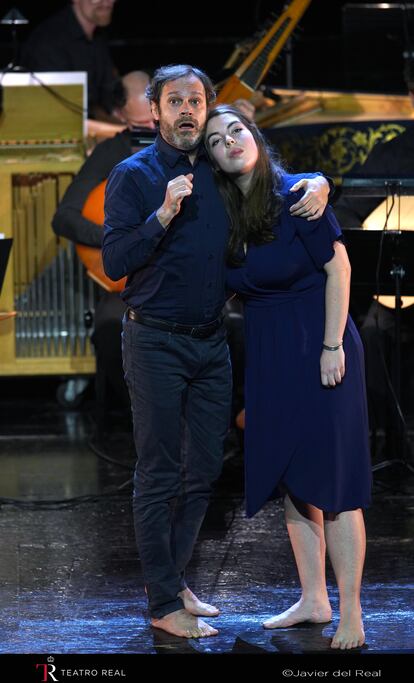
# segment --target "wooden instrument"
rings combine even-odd
[[[126,277],[114,282],[106,276],[103,267],[101,249],[80,244],[76,244],[76,248],[77,254],[87,270],[89,276],[107,291],[121,291],[125,288]],[[88,196],[82,211],[82,215],[87,219],[103,228],[104,218],[104,201],[105,189],[107,181],[105,180],[93,189]]]
[[[249,99],[262,81],[276,58],[280,53],[286,41],[312,0],[292,0],[292,1],[252,51],[243,61],[237,70],[225,83],[218,94],[217,103],[231,103],[240,98]]]
[[[88,375],[95,373],[95,357],[88,330],[85,325],[85,311],[95,308],[97,286],[88,278],[76,255],[74,245],[63,238],[58,239],[50,226],[60,199],[84,161],[84,95],[86,87],[86,74],[77,72],[45,72],[37,74],[6,70],[2,78],[3,109],[0,119],[0,190],[2,213],[0,231],[14,242],[0,296],[1,376],[39,376],[54,375],[58,377]]]
[[[236,418],[236,425],[240,430],[244,430],[245,428],[245,408],[243,408],[238,414]]]

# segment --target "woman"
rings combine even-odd
[[[251,517],[275,494],[284,496],[286,521],[302,587],[301,599],[285,612],[271,618],[263,624],[265,628],[281,628],[305,621],[321,623],[331,621],[331,609],[325,581],[325,551],[327,547],[338,585],[340,597],[340,623],[330,646],[335,649],[347,649],[361,646],[365,641],[360,604],[360,589],[365,550],[365,535],[362,509],[370,503],[371,475],[362,345],[354,324],[348,314],[350,267],[340,228],[330,207],[326,209],[321,218],[312,222],[289,215],[289,207],[298,200],[298,192],[289,193],[293,180],[276,162],[257,128],[235,109],[222,104],[209,113],[205,141],[231,219],[232,229],[229,246],[228,289],[238,293],[244,302],[246,343],[246,418],[245,441],[246,499],[247,516]]]

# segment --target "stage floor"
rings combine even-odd
[[[298,580],[280,503],[272,500],[254,519],[245,519],[243,503],[243,460],[237,437],[228,439],[225,464],[200,535],[187,578],[189,586],[203,599],[220,607],[221,615],[212,621],[219,630],[219,636],[198,641],[175,638],[149,627],[139,562],[134,539],[131,505],[131,480],[134,456],[129,429],[115,413],[108,417],[109,432],[100,444],[94,435],[93,400],[87,399],[77,410],[63,410],[44,383],[23,393],[21,379],[15,392],[7,391],[8,383],[3,382],[0,403],[0,543],[2,549],[0,567],[0,653],[86,654],[212,653],[331,654],[330,641],[338,622],[338,594],[329,562],[327,575],[334,616],[331,624],[305,625],[281,630],[265,631],[260,624],[264,619],[291,606],[299,597]],[[367,643],[362,653],[413,653],[414,477],[395,466],[376,475],[373,505],[366,513],[368,543],[362,597]]]

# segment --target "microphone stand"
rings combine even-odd
[[[395,253],[392,258],[392,267],[389,273],[394,280],[394,298],[395,302],[394,317],[394,371],[392,379],[392,392],[394,400],[392,415],[392,446],[396,457],[378,463],[372,467],[372,473],[398,464],[414,473],[414,468],[408,461],[406,456],[409,446],[406,439],[406,423],[401,408],[401,371],[402,367],[401,358],[401,311],[402,307],[401,290],[402,281],[406,273],[400,259],[399,239],[397,245]],[[400,221],[401,211],[401,183],[384,181],[387,194],[387,204],[386,219],[383,231],[387,230],[388,221],[396,197],[397,205],[397,213],[398,217],[396,234],[401,235],[401,225]],[[392,201],[388,209],[388,200]]]
[[[393,389],[393,396],[395,403],[395,409],[392,417],[393,447],[397,456],[378,463],[372,467],[372,473],[394,465],[399,464],[408,469],[410,473],[414,473],[414,467],[408,462],[407,455],[409,448],[409,444],[407,443],[406,426],[405,420],[400,408],[401,404],[401,311],[402,307],[401,290],[401,282],[405,275],[405,271],[403,267],[400,263],[395,263],[391,269],[390,274],[393,278],[395,291],[394,336],[394,366]]]

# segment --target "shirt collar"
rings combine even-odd
[[[183,160],[188,161],[188,154],[182,150],[177,149],[165,141],[158,132],[155,142],[155,146],[170,167],[174,167],[178,162]],[[196,160],[197,162],[202,157],[206,157],[206,151],[203,143],[201,143],[198,149]]]

